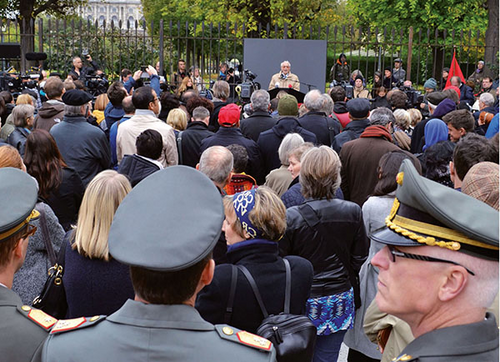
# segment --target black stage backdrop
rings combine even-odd
[[[255,81],[260,83],[262,88],[267,90],[272,76],[280,71],[280,63],[287,59],[291,64],[291,72],[297,75],[301,83],[300,87],[300,91],[306,93],[311,89],[318,89],[323,93],[325,89],[325,77],[327,54],[327,42],[324,40],[305,40],[283,39],[258,39],[244,38],[244,59],[243,63],[244,69],[248,69],[258,76]]]

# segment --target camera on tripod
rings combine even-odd
[[[240,90],[240,97],[244,102],[248,102],[249,101],[251,96],[254,91],[260,89],[261,87],[259,83],[254,81],[257,76],[257,75],[248,69],[244,69],[245,80],[246,81],[241,84],[237,86]]]
[[[95,97],[96,97],[107,92],[108,86],[109,85],[108,81],[104,78],[104,74],[93,74],[89,75],[86,75],[85,85],[89,93]]]
[[[340,86],[344,89],[346,96],[347,99],[352,99],[353,97],[353,86],[348,82],[343,80],[339,82],[334,79],[331,83],[330,86],[330,88],[332,88],[336,86]]]

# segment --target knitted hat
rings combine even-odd
[[[424,88],[434,89],[435,90],[437,86],[437,81],[433,78],[429,78],[424,84]]]
[[[499,185],[498,181],[499,177],[499,165],[492,162],[481,162],[471,167],[464,178],[462,185],[462,192],[479,200],[484,202],[497,210],[499,209]]]
[[[297,116],[298,114],[298,104],[297,100],[294,96],[287,94],[280,98],[278,105],[278,112],[279,116]]]

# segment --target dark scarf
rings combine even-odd
[[[388,130],[383,126],[377,125],[373,125],[375,126],[371,126],[367,127],[361,135],[360,138],[368,138],[372,137],[383,138],[387,139],[390,142],[392,142],[392,138]]]

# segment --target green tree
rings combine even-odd
[[[318,25],[325,26],[331,24],[337,24],[342,21],[342,16],[338,14],[337,7],[339,6],[335,0],[195,0],[191,1],[177,0],[142,0],[145,18],[149,21],[162,19],[172,19],[176,21],[202,21],[216,23],[231,23],[246,24],[246,29],[250,31],[257,31],[258,25],[275,24],[282,26],[285,22],[290,26]]]
[[[407,29],[411,26],[424,31],[430,30],[432,35],[437,29],[439,35],[445,30],[450,34],[454,29],[459,35],[461,31],[470,32],[475,35],[478,31],[483,35],[486,28],[485,43],[485,58],[488,64],[498,64],[498,27],[499,21],[498,10],[499,4],[498,0],[428,0],[424,1],[418,0],[348,0],[348,8],[352,17],[359,20],[363,26],[378,27],[384,27],[400,29]],[[438,51],[438,57],[442,55]]]
[[[88,2],[85,0],[0,0],[0,16],[7,18],[11,18],[16,17],[20,25],[20,33],[24,35],[27,34],[34,34],[35,20],[40,14],[49,14],[59,16],[66,16],[74,13],[78,6]],[[22,54],[33,51],[34,47],[33,37],[25,36],[21,36],[21,48]]]

